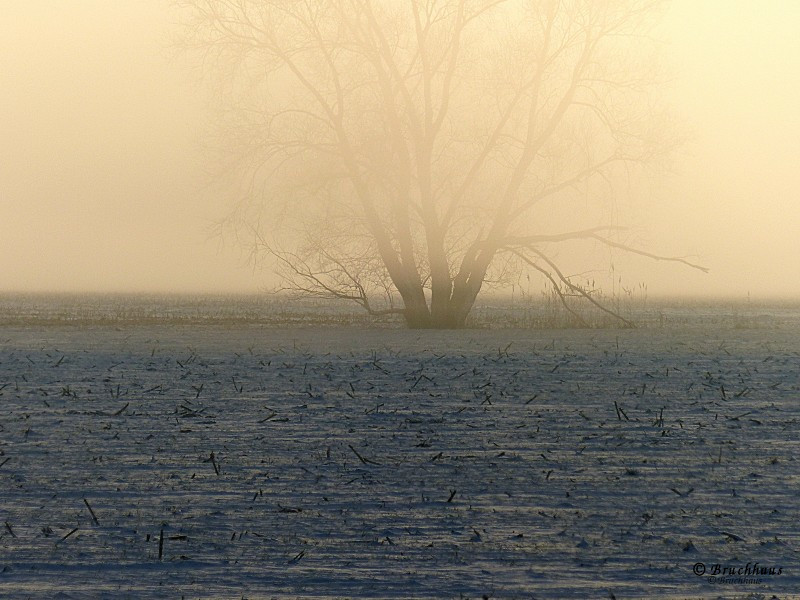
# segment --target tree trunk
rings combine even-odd
[[[455,280],[450,304],[452,319],[456,327],[464,327],[468,316],[472,309],[482,286],[489,266],[497,250],[491,248],[478,253],[473,258],[469,256],[469,261],[465,266],[464,271],[459,273]]]
[[[404,315],[407,326],[411,329],[459,329],[464,327],[482,286],[489,265],[495,253],[495,249],[489,249],[470,256],[457,277],[451,280],[447,271],[441,267],[432,273],[431,307],[427,303],[422,285],[417,277],[415,282],[411,273],[406,273],[400,285],[396,285],[404,303]],[[439,258],[443,258],[443,252]]]
[[[404,307],[404,316],[407,326],[411,329],[423,329],[431,327],[431,314],[427,304],[423,287],[414,267],[413,271],[405,264],[403,268],[404,271],[402,281],[394,281],[395,285],[402,298]]]
[[[428,329],[433,327],[430,313],[426,305],[420,306],[417,304],[411,306],[407,305],[405,307],[404,318],[409,329]]]
[[[407,326],[412,329],[460,329],[465,327],[467,318],[473,306],[477,296],[477,291],[473,293],[463,287],[454,289],[454,293],[445,307],[441,304],[439,309],[435,314],[430,311],[426,303],[406,303],[404,313]]]

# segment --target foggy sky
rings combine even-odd
[[[269,272],[254,272],[235,247],[209,235],[212,224],[225,214],[226,206],[204,189],[202,144],[205,120],[203,91],[185,62],[166,51],[175,19],[165,0],[110,2],[106,0],[28,0],[0,5],[0,291],[256,291],[272,284]],[[687,256],[711,268],[708,276],[681,266],[614,254],[615,265],[627,286],[647,282],[649,294],[723,295],[760,297],[800,295],[800,115],[800,4],[792,0],[676,0],[658,33],[665,41],[665,58],[672,81],[664,87],[678,122],[692,135],[672,166],[672,174],[620,202],[620,221],[633,225],[632,239],[651,253]]]

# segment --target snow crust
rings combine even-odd
[[[797,459],[800,424],[800,329],[736,330],[531,331],[509,330],[442,332],[340,328],[279,329],[250,325],[11,326],[0,329],[0,598],[346,598],[672,598],[795,597],[800,589],[800,470]],[[714,583],[692,572],[696,563],[737,567],[756,562],[783,570],[757,584]]]

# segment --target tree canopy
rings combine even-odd
[[[253,248],[275,257],[286,288],[315,296],[350,299],[374,314],[401,313],[410,327],[462,327],[482,287],[502,283],[522,266],[542,274],[560,293],[575,293],[596,301],[559,268],[551,248],[581,238],[663,259],[620,243],[607,222],[584,223],[595,216],[585,206],[600,203],[631,168],[657,159],[672,147],[669,131],[650,90],[657,79],[648,32],[661,10],[659,0],[182,0],[185,45],[197,50],[220,98],[220,145],[239,187],[233,219],[252,235]],[[548,230],[546,212],[555,206],[573,216],[564,230]]]

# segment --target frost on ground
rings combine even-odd
[[[100,597],[171,598],[369,597],[394,598],[788,597],[800,591],[800,469],[798,465],[800,334],[799,330],[496,331],[425,332],[367,329],[297,329],[169,325],[128,327],[21,326],[0,328],[0,595],[4,598]],[[708,583],[714,564],[736,568],[755,563],[783,570],[756,583]],[[695,564],[704,563],[707,575],[694,575]]]

